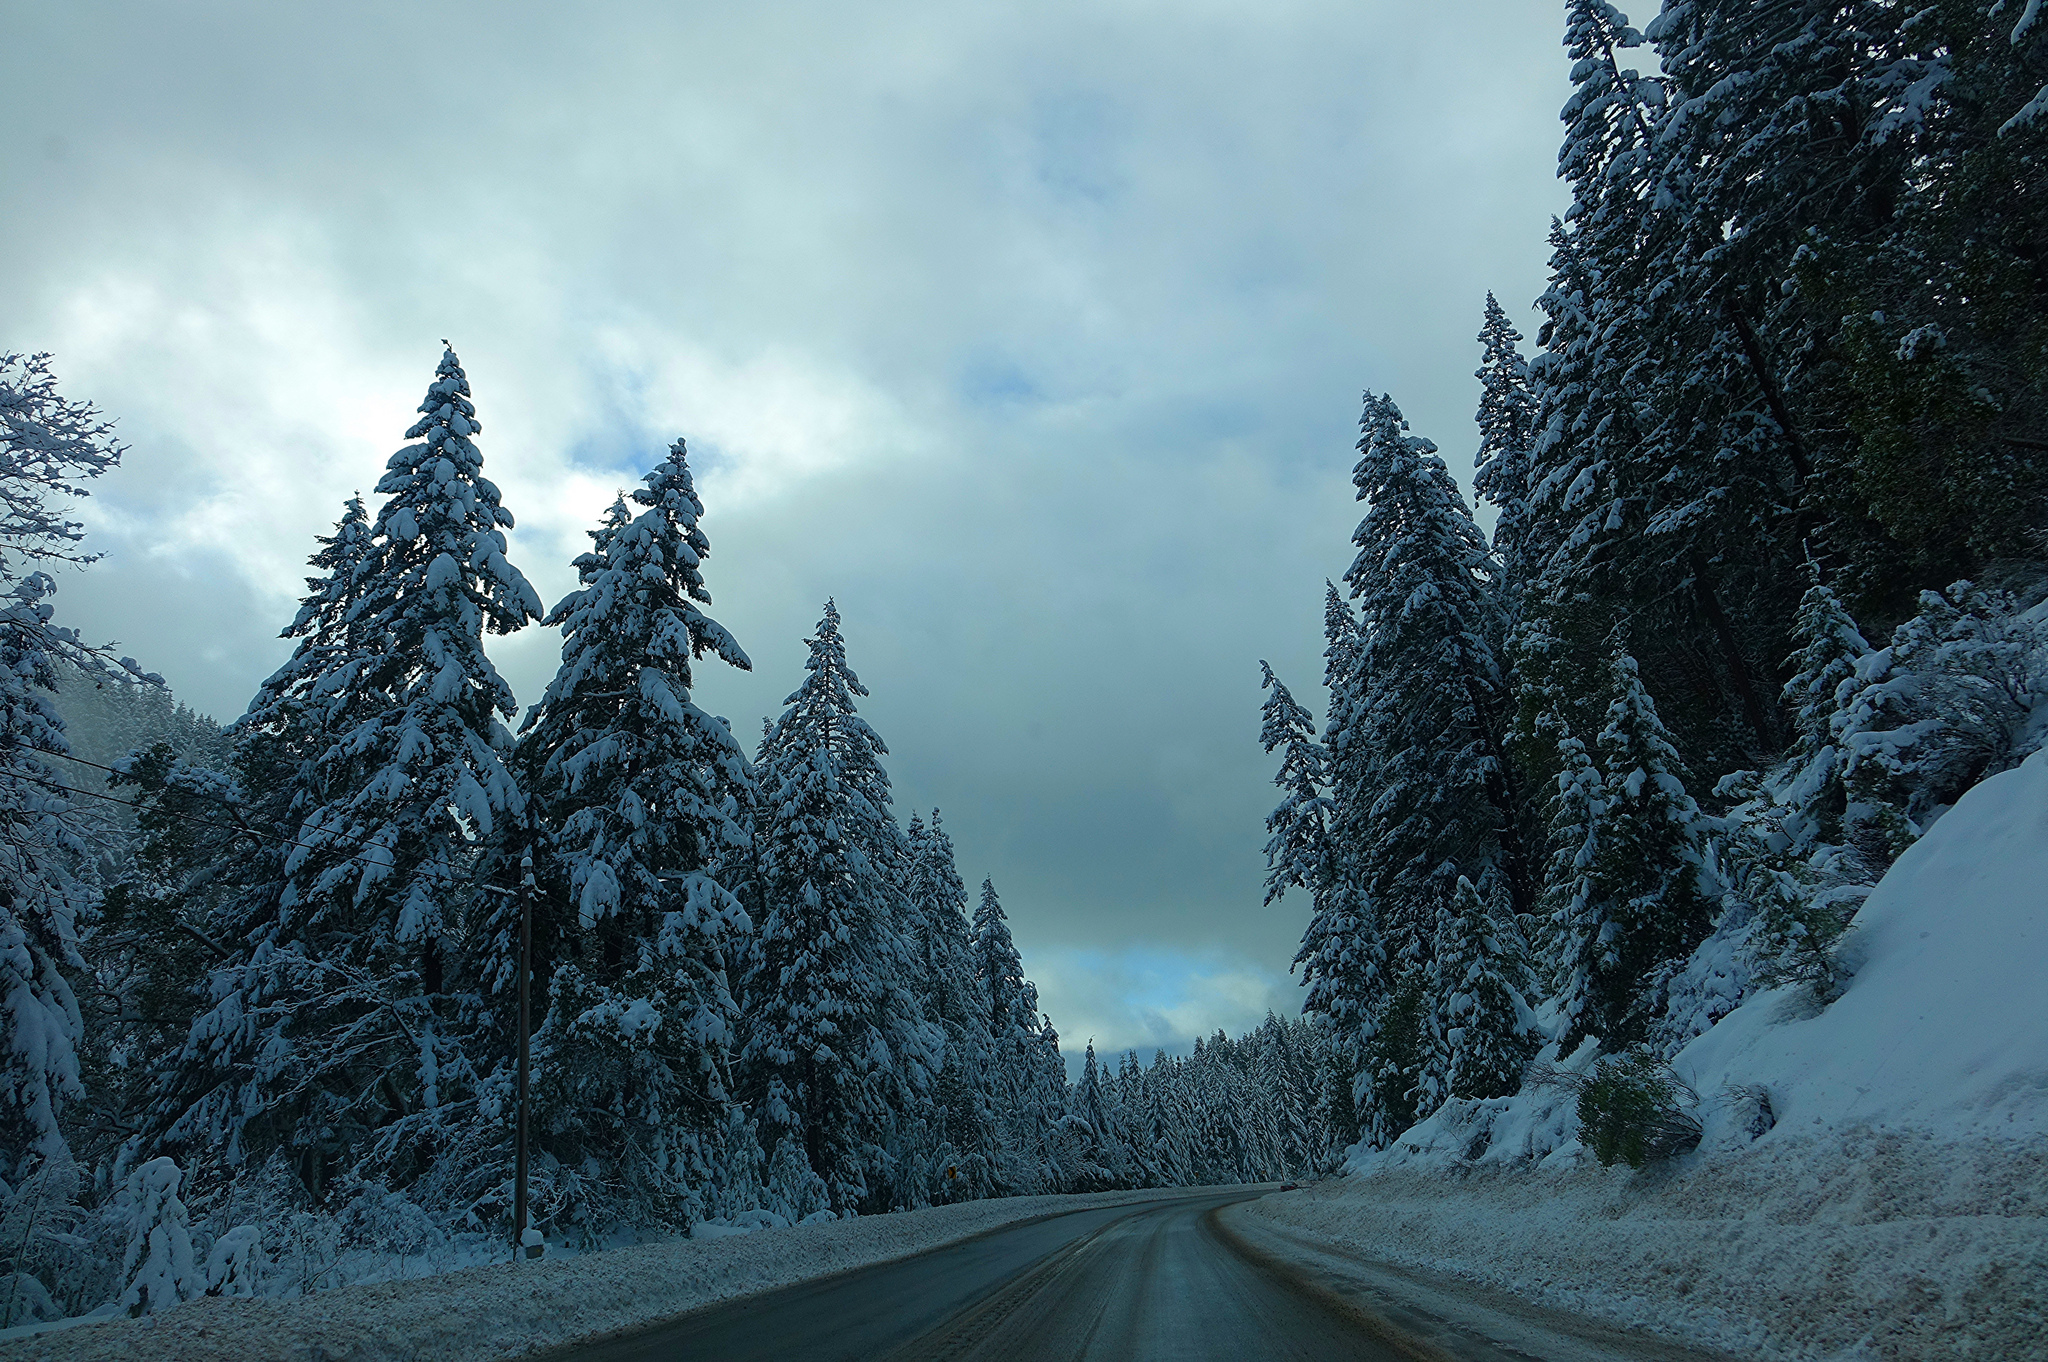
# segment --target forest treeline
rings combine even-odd
[[[576,589],[549,611],[506,555],[511,516],[483,471],[469,380],[449,351],[368,505],[352,497],[313,555],[290,657],[226,731],[180,706],[133,662],[114,662],[51,622],[52,580],[13,551],[84,562],[60,501],[120,457],[98,412],[57,396],[45,356],[7,358],[0,380],[7,432],[11,606],[0,624],[10,741],[0,772],[0,995],[8,999],[0,1135],[0,1302],[8,1321],[165,1308],[203,1292],[266,1293],[510,1254],[522,911],[531,916],[532,1232],[588,1248],[720,1222],[752,1227],[1014,1194],[1282,1177],[1329,1159],[1312,1102],[1329,1059],[1321,1034],[1297,1019],[1106,1073],[1089,1047],[1073,1084],[990,881],[972,907],[939,813],[901,823],[833,603],[824,605],[801,682],[749,750],[691,697],[695,665],[752,666],[737,640],[709,615],[701,505],[680,439],[592,531]],[[484,649],[485,636],[537,624],[561,631],[561,668],[523,716]]]
[[[1484,311],[1476,489],[1497,514],[1485,536],[1431,442],[1412,434],[1390,396],[1367,394],[1354,482],[1366,509],[1350,570],[1326,594],[1326,714],[1320,727],[1268,670],[1264,738],[1285,796],[1269,821],[1270,894],[1306,892],[1314,913],[1299,954],[1308,1000],[1353,1075],[1325,1095],[1325,1118],[1377,1148],[1445,1103],[1514,1094],[1536,1056],[1668,1058],[1762,984],[1802,983],[1824,1004],[1841,984],[1840,934],[1874,881],[1969,786],[2040,747],[2048,685],[2048,204],[2048,27],[2033,4],[1672,0],[1642,33],[1604,0],[1569,0],[1565,42],[1573,65],[1560,168],[1573,202],[1551,231],[1551,273],[1533,354],[1490,295]]]

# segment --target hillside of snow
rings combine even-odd
[[[1792,987],[1755,995],[1676,1055],[1671,1066],[1696,1091],[1704,1138],[1698,1151],[1640,1170],[1600,1167],[1577,1140],[1573,1095],[1557,1086],[1490,1101],[1453,1101],[1382,1151],[1355,1154],[1344,1178],[1235,1212],[1310,1233],[1340,1252],[1456,1273],[1556,1306],[1761,1358],[2048,1357],[2048,905],[2048,751],[1969,790],[1894,866],[1861,907],[1844,950],[1856,973],[1841,997],[1823,1009]],[[1584,1069],[1590,1052],[1563,1066]]]

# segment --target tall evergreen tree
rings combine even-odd
[[[1840,687],[1854,675],[1857,661],[1870,652],[1870,646],[1846,608],[1822,578],[1817,565],[1809,562],[1809,584],[1791,631],[1798,649],[1786,665],[1794,670],[1782,696],[1793,717],[1796,751],[1809,760],[1830,743],[1839,705]]]
[[[991,1041],[992,1084],[996,1108],[1003,1125],[1003,1187],[1010,1192],[1042,1190],[1037,1182],[1050,1125],[1059,1112],[1049,1106],[1047,1052],[1057,1064],[1057,1041],[1040,1022],[1035,986],[1024,976],[1022,962],[992,880],[985,879],[973,923],[973,953],[977,977],[988,1000],[988,1031]]]
[[[835,600],[828,600],[810,648],[803,684],[784,701],[785,709],[763,739],[761,756],[764,761],[784,745],[795,742],[821,744],[831,752],[841,777],[859,799],[852,809],[859,821],[848,830],[883,877],[900,886],[905,849],[901,829],[893,822],[891,784],[880,760],[889,750],[877,732],[858,715],[856,697],[865,698],[870,694],[848,663]]]
[[[152,1141],[184,1159],[202,1185],[292,1139],[302,1109],[286,1097],[308,1081],[307,1028],[299,1012],[307,996],[353,995],[373,1007],[375,980],[323,978],[316,946],[294,930],[294,916],[283,910],[286,870],[302,825],[329,796],[321,763],[355,726],[353,684],[367,632],[358,606],[376,543],[361,497],[349,497],[331,534],[319,536],[300,609],[280,636],[299,640],[290,658],[266,680],[227,735],[232,745],[225,771],[215,772],[178,760],[167,747],[121,760],[115,785],[133,785],[141,803],[142,872],[110,893],[109,904],[122,918],[181,921],[214,946],[194,1012],[156,1065],[148,1126]],[[301,1173],[316,1196],[322,1188],[326,1156],[312,1140],[299,1150]]]
[[[550,830],[537,860],[545,898],[574,906],[574,919],[550,972],[537,981],[551,1001],[537,1040],[544,1062],[542,1141],[580,1190],[568,1210],[592,1234],[612,1219],[681,1227],[723,1208],[724,1192],[751,1177],[751,1138],[727,1090],[737,1017],[724,966],[729,953],[742,953],[752,925],[737,899],[712,873],[720,859],[747,842],[735,791],[751,779],[743,754],[728,728],[692,701],[692,662],[709,654],[745,671],[752,665],[733,637],[701,609],[711,601],[700,567],[710,551],[683,441],[678,439],[633,494],[637,515],[617,505],[578,566],[584,581],[544,621],[563,629],[562,668],[527,721],[521,746],[535,822]],[[510,988],[517,960],[516,922],[502,914],[483,983],[488,992]]]
[[[173,1119],[173,1142],[208,1139],[224,1117],[237,1133],[259,1120],[300,1154],[308,1183],[317,1190],[330,1166],[371,1165],[402,1181],[453,1170],[445,1155],[470,1110],[455,1103],[476,1080],[462,1038],[474,1015],[449,986],[468,907],[470,874],[479,842],[525,816],[524,798],[509,767],[514,697],[483,650],[483,632],[510,633],[542,615],[535,591],[506,558],[504,531],[513,524],[471,438],[480,430],[466,377],[451,350],[444,355],[403,448],[391,457],[377,491],[387,498],[346,585],[335,568],[323,588],[352,594],[338,621],[310,600],[304,671],[326,668],[308,687],[330,741],[313,761],[311,798],[293,837],[273,924],[258,924],[246,969],[277,978],[260,1014],[279,1039],[229,1103],[200,1100]],[[219,1053],[213,1038],[246,1031],[246,978],[217,974],[214,1007],[196,1023],[188,1054]],[[258,698],[296,693],[296,675]],[[312,649],[337,644],[325,663]]]
[[[1586,804],[1586,830],[1574,849],[1568,836],[1559,840],[1572,859],[1552,888],[1566,905],[1562,936],[1567,954],[1566,1029],[1561,1046],[1567,1053],[1589,1036],[1613,1053],[1643,1040],[1663,1008],[1662,985],[1712,929],[1714,909],[1703,882],[1705,862],[1700,813],[1683,784],[1684,768],[1627,651],[1617,646],[1610,662],[1611,704],[1598,742],[1603,778]],[[1583,768],[1574,773],[1563,812],[1578,814]]]
[[[1524,946],[1510,916],[1494,909],[1468,879],[1461,877],[1439,914],[1429,984],[1431,1061],[1428,1067],[1436,1098],[1491,1098],[1511,1095],[1519,1089],[1523,1071],[1542,1041],[1531,1007],[1532,982]]]
[[[46,355],[0,354],[0,744],[0,975],[0,1179],[17,1182],[35,1164],[69,1156],[63,1123],[65,1104],[83,1095],[77,1065],[82,1022],[68,973],[84,968],[78,936],[91,899],[79,876],[87,859],[63,791],[68,782],[45,758],[67,754],[63,720],[54,702],[59,661],[73,661],[104,673],[106,661],[52,621],[55,584],[46,567],[92,560],[75,549],[83,527],[66,518],[63,501],[86,493],[80,484],[117,466],[122,450],[98,409],[60,396]]]
[[[868,694],[846,662],[836,608],[829,602],[811,646],[806,678],[764,740],[760,774],[763,825],[758,830],[766,914],[745,998],[751,1026],[745,1051],[771,1152],[785,1138],[799,1143],[838,1213],[913,1202],[921,1178],[895,1182],[897,1122],[922,1108],[943,1052],[943,1030],[926,1021],[912,987],[916,973],[901,919],[903,837],[887,811],[888,780],[877,758],[887,748],[855,711],[853,696]]]
[[[1316,738],[1313,718],[1295,699],[1262,659],[1263,688],[1272,692],[1262,706],[1261,744],[1267,753],[1286,748],[1274,783],[1283,791],[1282,800],[1265,822],[1270,836],[1266,849],[1268,868],[1266,902],[1270,904],[1291,887],[1314,891],[1325,875],[1329,855],[1326,800],[1323,793],[1324,753]]]
[[[1483,388],[1477,413],[1480,441],[1475,463],[1474,492],[1496,507],[1497,517],[1492,540],[1493,554],[1501,565],[1500,604],[1503,620],[1510,620],[1518,607],[1519,574],[1525,571],[1532,449],[1538,432],[1540,406],[1531,384],[1529,367],[1519,348],[1522,338],[1490,291],[1486,297],[1483,325],[1478,337],[1483,349],[1481,366],[1475,375]]]
[[[915,954],[923,980],[919,1001],[923,1014],[944,1029],[944,1058],[935,1080],[936,1134],[934,1200],[958,1200],[991,1194],[998,1164],[988,997],[977,973],[965,890],[938,810],[934,809],[929,827],[913,817],[907,836],[910,858],[909,906],[915,929]]]
[[[756,961],[743,993],[749,1028],[743,1054],[748,1088],[772,1162],[787,1160],[785,1144],[801,1156],[804,1172],[822,1178],[832,1211],[855,1211],[866,1198],[889,1128],[887,1045],[881,1034],[885,985],[876,968],[886,950],[878,940],[885,911],[876,870],[844,831],[854,823],[850,792],[827,749],[792,745],[778,749],[761,771],[770,812],[761,831],[767,902]]]
[[[1359,716],[1372,757],[1367,811],[1354,844],[1365,888],[1378,906],[1396,957],[1422,963],[1437,903],[1460,875],[1501,874],[1519,904],[1530,899],[1530,876],[1520,849],[1517,805],[1502,748],[1508,705],[1503,672],[1489,639],[1498,634],[1488,549],[1433,443],[1407,434],[1405,421],[1390,397],[1367,397],[1354,482],[1369,509],[1352,538],[1359,552],[1346,578],[1360,604],[1364,683]]]

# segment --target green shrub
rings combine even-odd
[[[1682,1108],[1697,1101],[1690,1088],[1668,1066],[1647,1052],[1633,1051],[1600,1060],[1593,1073],[1577,1084],[1581,1142],[1591,1149],[1604,1167],[1623,1161],[1634,1168],[1696,1148],[1701,1140],[1701,1123]]]

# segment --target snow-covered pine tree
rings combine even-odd
[[[1520,584],[1530,571],[1527,555],[1531,453],[1538,431],[1540,407],[1531,384],[1529,366],[1519,348],[1522,338],[1489,290],[1481,329],[1482,363],[1475,375],[1483,389],[1476,417],[1480,438],[1475,464],[1474,491],[1497,509],[1491,549],[1500,567],[1498,597],[1502,621],[1510,625],[1519,608]]]
[[[1360,882],[1356,852],[1364,838],[1363,822],[1373,798],[1372,770],[1375,756],[1368,743],[1363,717],[1366,653],[1357,617],[1335,584],[1326,580],[1324,621],[1325,643],[1325,687],[1328,699],[1321,745],[1324,842],[1329,857],[1322,878],[1333,884],[1341,880],[1355,887]]]
[[[993,1193],[998,1160],[988,996],[977,974],[965,887],[938,809],[933,810],[929,828],[914,816],[907,832],[910,871],[908,901],[923,984],[919,1002],[926,1017],[944,1028],[944,1057],[934,1083],[936,1149],[931,1199],[941,1202],[976,1198]]]
[[[1560,114],[1567,129],[1559,154],[1559,173],[1572,187],[1573,203],[1564,223],[1553,224],[1552,284],[1539,303],[1548,318],[1538,338],[1550,357],[1534,370],[1543,424],[1531,460],[1532,517],[1550,523],[1531,531],[1553,579],[1542,588],[1553,596],[1563,584],[1557,576],[1582,578],[1606,564],[1626,515],[1625,471],[1641,440],[1636,418],[1644,341],[1635,312],[1643,287],[1641,249],[1646,216],[1657,202],[1652,148],[1664,97],[1659,83],[1621,65],[1620,54],[1641,46],[1642,38],[1608,0],[1568,0],[1565,38],[1574,90]]]
[[[1548,842],[1551,850],[1541,907],[1551,952],[1542,963],[1548,967],[1551,985],[1562,1001],[1562,1014],[1568,1026],[1586,1035],[1596,1025],[1591,1013],[1593,965],[1597,962],[1607,921],[1593,876],[1608,799],[1607,783],[1581,740],[1567,732],[1557,738],[1557,774],[1549,811]]]
[[[1076,1132],[1082,1146],[1082,1160],[1077,1190],[1103,1190],[1124,1184],[1126,1171],[1119,1133],[1112,1122],[1102,1067],[1097,1061],[1092,1039],[1085,1046],[1082,1072],[1073,1089],[1069,1110],[1071,1116],[1082,1127]]]
[[[1329,1093],[1326,1105],[1352,1141],[1362,1127],[1383,1141],[1386,1126],[1364,1084],[1365,1057],[1390,989],[1388,954],[1375,904],[1362,886],[1356,853],[1371,805],[1373,758],[1361,712],[1365,655],[1357,618],[1334,583],[1325,583],[1325,684],[1330,698],[1322,737],[1326,856],[1310,885],[1314,907],[1293,965],[1302,971],[1303,1013],[1318,1020],[1325,1030]]]
[[[1834,740],[1844,754],[1843,779],[1848,789],[1847,834],[1873,867],[1881,869],[1972,784],[2015,763],[2037,740],[2029,727],[2043,686],[2038,674],[2043,624],[2013,596],[1965,581],[1921,594],[1919,611],[1893,631],[1887,646],[1858,659],[1854,676],[1838,690]]]
[[[556,1160],[565,1185],[564,1212],[586,1234],[601,1234],[613,1222],[678,1229],[729,1209],[728,1194],[751,1185],[756,1172],[752,1137],[727,1089],[737,1021],[724,961],[743,952],[753,924],[712,870],[747,841],[734,791],[751,780],[744,755],[729,730],[692,701],[692,663],[708,654],[744,671],[752,664],[731,635],[701,609],[711,601],[700,569],[710,551],[683,441],[678,439],[632,493],[636,513],[616,506],[578,567],[584,584],[561,601],[544,621],[563,630],[562,667],[526,723],[519,748],[534,820],[549,831],[535,860],[544,894],[570,907],[550,973],[535,979],[550,1004],[535,1041],[540,1060],[539,1146]],[[487,949],[486,996],[505,1001],[515,983],[517,921],[506,914]]]
[[[1040,1009],[1037,985],[1026,979],[1021,994],[1022,1006],[1034,1020],[1024,1045],[1019,1130],[1024,1138],[1014,1147],[1021,1152],[1032,1148],[1027,1142],[1033,1132],[1040,1132],[1038,1175],[1043,1190],[1055,1191],[1074,1187],[1074,1168],[1060,1162],[1054,1137],[1068,1101],[1069,1087],[1057,1029]]]
[[[1508,706],[1504,675],[1489,639],[1499,635],[1491,555],[1454,482],[1429,441],[1412,436],[1391,397],[1367,395],[1354,483],[1369,509],[1352,537],[1359,553],[1345,577],[1360,608],[1364,681],[1357,718],[1372,758],[1366,785],[1367,813],[1349,828],[1364,888],[1378,908],[1392,956],[1406,968],[1425,964],[1436,903],[1461,874],[1502,876],[1519,906],[1530,899],[1530,877],[1520,846],[1517,804],[1501,747]]]
[[[1282,790],[1282,800],[1265,822],[1270,836],[1266,848],[1268,868],[1266,901],[1269,905],[1291,888],[1303,888],[1314,894],[1325,873],[1330,855],[1327,832],[1327,802],[1323,793],[1324,755],[1311,714],[1298,704],[1267,663],[1262,659],[1262,688],[1271,692],[1262,706],[1261,746],[1268,754],[1286,748],[1274,783]]]
[[[1530,728],[1536,713],[1562,702],[1557,718],[1585,732],[1601,723],[1601,642],[1638,584],[1653,584],[1664,565],[1642,561],[1642,513],[1657,460],[1642,438],[1648,376],[1639,304],[1647,291],[1641,247],[1657,197],[1653,144],[1664,97],[1660,84],[1621,64],[1623,54],[1641,45],[1641,37],[1607,0],[1569,0],[1565,38],[1574,89],[1561,114],[1567,128],[1559,156],[1560,175],[1572,185],[1573,203],[1564,221],[1552,222],[1551,283],[1537,303],[1545,315],[1530,373],[1539,408],[1538,431],[1529,456],[1527,515],[1519,529],[1524,566],[1518,569],[1520,626],[1515,651],[1517,684],[1523,692],[1518,737],[1535,770],[1548,773],[1554,738]],[[1525,647],[1533,632],[1547,647]]]
[[[63,790],[74,781],[45,758],[67,754],[63,721],[54,702],[58,664],[67,661],[104,675],[108,662],[52,620],[56,582],[45,568],[93,561],[76,549],[83,526],[66,518],[64,502],[86,493],[81,484],[117,466],[122,453],[108,420],[93,406],[61,397],[46,354],[0,353],[0,747],[0,1002],[0,1180],[18,1184],[40,1163],[68,1157],[64,1105],[82,1096],[79,1078],[80,1013],[68,973],[85,968],[78,937],[92,900],[79,875],[90,861]]]
[[[1721,345],[1701,346],[1682,328],[1658,327],[1690,360],[1666,366],[1668,380],[1749,393],[1777,447],[1764,452],[1802,503],[1799,530],[1823,541],[1840,567],[1838,586],[1887,617],[1917,585],[1967,574],[1991,557],[2035,556],[2022,547],[2044,484],[2037,457],[2004,439],[2004,415],[2041,401],[2043,367],[2009,357],[2038,350],[2036,310],[1987,302],[1994,297],[2042,296],[2027,240],[2045,201],[2013,167],[2039,152],[2002,133],[2008,113],[2038,88],[2039,45],[2018,51],[1998,5],[1903,8],[1876,0],[1803,0],[1763,7],[1726,0],[1676,0],[1648,28],[1673,98],[1658,150],[1682,226],[1671,239],[1685,259],[1668,294],[1729,335]],[[1785,605],[1797,588],[1788,535],[1780,532],[1776,568]],[[1724,437],[1712,462],[1734,463],[1742,442]]]
[[[1510,915],[1491,906],[1470,880],[1461,876],[1450,899],[1440,908],[1429,982],[1431,1062],[1428,1067],[1438,1098],[1491,1098],[1511,1095],[1519,1089],[1523,1072],[1542,1042],[1531,1008],[1532,981],[1525,947]]]
[[[455,1170],[448,1149],[475,1117],[452,1103],[474,1079],[462,1040],[475,1015],[448,992],[469,903],[471,870],[479,844],[525,816],[523,796],[508,765],[514,697],[483,649],[483,634],[512,632],[542,615],[538,595],[506,557],[505,532],[513,523],[471,437],[480,430],[466,377],[452,350],[445,352],[403,448],[392,456],[376,491],[386,497],[355,575],[344,626],[348,651],[314,684],[335,737],[314,763],[317,801],[306,811],[285,864],[278,939],[295,957],[292,996],[271,995],[270,1012],[289,1017],[293,1041],[288,1062],[269,1055],[260,1081],[244,1091],[240,1125],[265,1112],[303,1159],[309,1185],[317,1187],[332,1167],[376,1167],[398,1181]]]
[[[768,1150],[786,1137],[800,1143],[838,1212],[917,1204],[927,1179],[897,1166],[899,1124],[922,1118],[943,1053],[944,1031],[924,1017],[914,990],[916,971],[901,901],[907,846],[887,807],[888,779],[877,758],[888,750],[855,710],[854,696],[868,694],[847,663],[836,607],[829,601],[810,648],[806,678],[763,740],[759,773],[761,825],[757,828],[766,913],[744,999],[752,1030],[744,1052]]]
[[[1593,784],[1579,753],[1564,752],[1568,771],[1561,778],[1557,819],[1584,818],[1583,833],[1573,837],[1568,823],[1559,826],[1551,892],[1558,905],[1566,972],[1564,1053],[1591,1037],[1612,1053],[1644,1040],[1663,1007],[1662,986],[1713,928],[1715,909],[1702,881],[1705,864],[1702,818],[1683,782],[1684,768],[1626,649],[1617,643],[1610,660],[1610,701],[1606,726],[1599,736],[1601,779]]]
[[[1656,124],[1641,173],[1649,196],[1638,210],[1625,291],[1613,300],[1635,320],[1635,448],[1617,454],[1615,485],[1627,498],[1621,539],[1611,546],[1633,595],[1632,621],[1639,641],[1662,640],[1643,664],[1677,696],[1701,695],[1667,718],[1713,771],[1775,751],[1783,742],[1782,724],[1770,697],[1768,664],[1785,653],[1783,627],[1795,601],[1801,501],[1812,468],[1796,420],[1785,405],[1777,365],[1755,323],[1760,298],[1781,292],[1749,270],[1730,271],[1731,220],[1701,182],[1712,175],[1710,143],[1751,136],[1728,119],[1701,121],[1683,87],[1667,76],[1637,85]],[[1611,45],[1604,60],[1611,75],[1617,65]],[[1653,27],[1661,28],[1675,17],[1667,10]]]
[[[859,797],[841,780],[831,751],[791,734],[759,769],[766,810],[761,837],[766,906],[752,971],[743,992],[747,1031],[742,1058],[745,1086],[773,1163],[787,1146],[800,1154],[808,1170],[824,1181],[830,1210],[852,1214],[866,1201],[890,1131],[890,1054],[882,1029],[890,948],[877,939],[887,928],[882,882],[874,866],[847,833],[861,818],[850,806]]]
[[[1855,674],[1857,662],[1871,651],[1853,617],[1822,577],[1818,565],[1808,559],[1808,586],[1791,630],[1797,649],[1786,665],[1794,670],[1783,689],[1784,702],[1791,712],[1798,757],[1809,761],[1831,743],[1842,684]]]
[[[227,732],[228,758],[219,772],[180,757],[167,747],[138,751],[119,760],[113,784],[137,790],[141,843],[135,875],[109,891],[110,931],[171,938],[153,951],[140,985],[157,993],[186,988],[196,942],[204,980],[189,1018],[161,1005],[146,1011],[168,1016],[161,1048],[141,1031],[127,1037],[153,1085],[145,1123],[152,1146],[177,1154],[200,1183],[212,1181],[283,1138],[262,1094],[274,1083],[296,1081],[294,990],[309,962],[281,912],[285,865],[301,822],[323,799],[319,762],[349,728],[347,681],[361,635],[354,608],[373,537],[361,497],[349,497],[331,535],[318,536],[299,611],[280,636],[299,639],[290,659],[262,684],[245,713]]]
[[[902,832],[893,819],[891,784],[880,760],[889,750],[878,733],[857,714],[856,698],[870,695],[848,663],[836,601],[828,600],[810,647],[803,684],[784,700],[785,710],[762,740],[762,760],[799,733],[830,748],[845,784],[860,798],[854,810],[860,821],[848,830],[889,883],[900,886],[905,852]]]
[[[121,1271],[126,1283],[118,1303],[132,1316],[165,1311],[203,1293],[206,1280],[195,1263],[187,1210],[179,1195],[184,1175],[172,1159],[160,1157],[139,1165],[129,1176],[124,1198],[130,1233]]]
[[[1045,1108],[1043,1051],[1045,1034],[1038,1015],[1036,989],[1024,976],[1021,959],[993,882],[985,878],[973,923],[972,949],[977,978],[988,1002],[987,1028],[991,1043],[991,1084],[1000,1131],[1002,1187],[1008,1193],[1042,1190],[1042,1171],[1048,1127],[1056,1112]]]
[[[1382,1010],[1391,991],[1386,949],[1371,902],[1348,875],[1340,874],[1327,881],[1293,964],[1300,969],[1306,993],[1302,1005],[1304,1015],[1321,1018],[1328,1031],[1332,1065],[1340,1072],[1347,1088],[1362,1069],[1364,1054],[1376,1035]],[[1376,1107],[1363,1092],[1352,1096],[1350,1119],[1383,1142],[1389,1132]]]
[[[1795,739],[1789,758],[1789,776],[1771,802],[1781,807],[1784,830],[1793,846],[1808,853],[1817,845],[1840,842],[1847,797],[1842,777],[1843,759],[1835,738],[1842,702],[1854,694],[1858,663],[1872,652],[1851,614],[1821,576],[1818,565],[1809,560],[1809,584],[1790,632],[1797,651],[1784,664],[1794,672],[1781,691],[1783,703],[1791,715]]]

